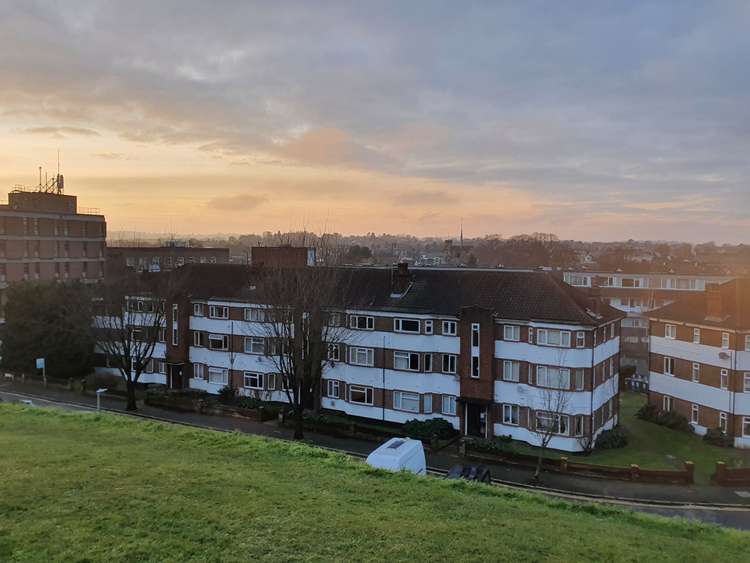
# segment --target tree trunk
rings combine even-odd
[[[135,390],[135,382],[127,379],[126,384],[127,398],[126,411],[135,411],[137,410]]]
[[[301,405],[297,408],[295,408],[295,426],[293,438],[296,440],[300,440],[304,438],[304,432],[303,409]]]
[[[542,464],[544,452],[544,448],[541,448],[538,456],[535,471],[532,480],[535,483],[541,483],[541,476]]]

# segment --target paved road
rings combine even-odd
[[[713,486],[697,486],[691,487],[634,483],[576,477],[548,472],[545,476],[545,487],[567,491],[573,494],[600,495],[630,499],[642,499],[654,502],[683,502],[683,506],[657,506],[626,502],[611,502],[621,507],[642,512],[683,518],[746,530],[750,530],[750,493],[746,490],[739,491]],[[139,409],[140,414],[165,419],[172,422],[191,424],[218,430],[233,430],[276,438],[291,439],[291,430],[279,427],[275,422],[262,423],[241,419],[177,412],[145,406]],[[90,411],[95,408],[96,398],[60,389],[6,383],[0,385],[0,397],[3,401],[18,402],[28,395],[34,395],[33,404],[40,407],[56,406],[70,410]],[[330,436],[306,432],[306,441],[314,445],[366,454],[377,446],[371,442]],[[490,465],[494,478],[523,485],[527,484],[532,473],[529,469],[500,465]],[[435,454],[428,454],[428,466],[446,469],[464,460],[452,451],[443,451]],[[102,400],[102,407],[121,412],[125,403],[119,398],[107,397]],[[711,508],[690,506],[693,503],[711,503],[736,505],[731,508]]]

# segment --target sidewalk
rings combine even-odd
[[[638,500],[679,503],[702,503],[744,505],[750,507],[750,498],[738,495],[734,488],[705,485],[686,486],[640,483],[573,476],[548,472],[544,472],[544,487],[575,493]],[[171,421],[224,430],[233,430],[246,433],[292,440],[293,429],[279,427],[275,421],[259,422],[242,419],[173,411],[146,405],[139,408],[138,413]],[[0,383],[0,396],[3,392],[33,395],[51,400],[96,406],[96,398],[56,387],[44,388],[39,384]],[[363,454],[367,454],[377,447],[377,443],[350,438],[342,438],[305,431],[305,443]],[[486,464],[491,470],[493,478],[516,484],[527,485],[533,473],[532,469],[496,464]],[[440,452],[427,454],[428,466],[446,470],[458,463],[466,463],[465,459],[459,456],[456,448],[452,446]],[[124,412],[124,399],[104,396],[102,400],[102,408]]]

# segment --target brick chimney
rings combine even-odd
[[[706,318],[717,319],[723,319],[723,303],[720,285],[715,283],[710,283],[706,285]]]
[[[599,281],[596,276],[592,276],[591,283],[591,287],[588,293],[589,299],[589,309],[597,315],[601,314],[602,305],[601,296],[601,291],[599,285]]]
[[[402,297],[407,291],[411,282],[411,276],[409,270],[408,263],[404,262],[399,262],[392,278],[392,297]]]

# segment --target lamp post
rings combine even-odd
[[[106,388],[100,388],[96,390],[97,404],[97,412],[100,412],[101,408],[101,398],[102,394],[103,394],[109,390]]]

